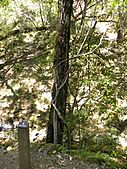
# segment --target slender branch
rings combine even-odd
[[[43,2],[39,1],[39,10],[41,19],[42,25],[44,25],[44,21],[42,16],[43,16],[42,12],[42,8],[41,3]]]
[[[25,62],[29,62],[30,61],[34,58],[34,59],[37,58],[38,58],[44,54],[48,54],[48,51],[47,51],[43,53],[40,53],[42,54],[35,56],[37,57],[29,57],[29,54],[27,58],[23,58],[22,56],[20,57],[8,60],[1,64],[0,65],[0,71],[5,67],[13,64]]]
[[[93,51],[95,51],[99,48],[104,37],[105,33],[103,33],[103,34],[98,45],[91,51],[88,52],[84,54],[80,54],[74,55],[75,56],[69,59],[70,60],[74,60],[72,59],[80,58],[82,56],[86,56],[91,54],[95,52]]]
[[[0,36],[0,41],[5,40],[11,37],[11,36],[15,36],[22,33],[27,33],[35,31],[40,31],[44,30],[45,31],[49,29],[49,27],[42,26],[40,27],[31,28],[29,27],[25,28],[22,30],[19,29],[11,31],[6,35],[4,36]]]
[[[75,20],[80,16],[81,16],[82,14],[83,20],[86,14],[87,6],[87,0],[82,1],[84,2],[84,6],[83,4],[84,8],[82,10],[82,4],[79,3],[79,8],[80,6],[81,11],[74,16],[73,14],[74,21]]]
[[[81,58],[82,56],[86,58],[84,59],[87,59],[88,62],[90,62],[86,56],[92,54],[99,48],[102,43],[102,41],[105,35],[105,31],[102,36],[98,45],[92,50],[84,54],[78,54],[73,56],[68,59],[66,59],[62,61],[55,66],[55,69],[61,64],[69,60],[74,60],[78,58]],[[100,59],[103,61],[103,60],[101,57]]]
[[[93,7],[94,6],[95,6],[99,3],[101,2],[99,1],[95,1],[97,2],[87,8],[87,10]]]
[[[70,131],[68,126],[66,122],[59,111],[56,106],[52,101],[51,103],[53,107],[54,107],[55,111],[60,119],[62,120],[67,130],[68,144],[68,149],[70,149],[71,140],[70,139]]]
[[[27,16],[26,14],[22,14],[26,17],[26,19],[30,20],[34,27],[36,28],[37,26],[36,25],[30,16]]]
[[[86,36],[83,41],[78,51],[77,55],[79,55],[88,37],[91,29],[89,26],[89,29],[86,35]],[[91,28],[94,29],[97,23],[97,21],[95,21],[94,26]],[[92,21],[91,22],[91,26],[94,20],[94,17]]]
[[[15,92],[13,88],[9,85],[7,80],[5,80],[5,83],[8,89],[10,89],[14,96],[14,97],[15,102],[18,97]]]

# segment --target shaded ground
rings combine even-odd
[[[30,169],[123,169],[123,168],[119,167],[109,166],[111,167],[106,167],[105,162],[101,160],[102,161],[96,161],[97,163],[92,162],[95,161],[93,160],[92,159],[91,163],[82,158],[83,159],[76,158],[71,156],[67,154],[59,153],[61,152],[58,146],[57,146],[53,144],[43,144],[42,145],[42,141],[38,140],[39,137],[34,137],[36,136],[36,132],[32,134],[31,133],[31,138],[33,138],[32,140],[36,138],[36,141],[40,142],[41,144],[38,144],[34,142],[31,143],[31,164],[32,168]],[[0,144],[0,169],[19,169],[19,160],[18,149],[18,145],[16,137],[12,137],[10,140],[10,135],[11,133],[7,134],[5,139],[5,136],[3,132],[3,136],[1,131]],[[11,136],[15,136],[14,133],[11,134],[13,135]],[[127,169],[127,168],[125,165],[124,169]],[[37,136],[40,136],[38,133]],[[126,160],[125,164],[127,162]]]
[[[100,166],[96,164],[89,164],[85,162],[75,159],[68,155],[64,155],[60,153],[59,153],[52,155],[44,154],[44,152],[38,151],[34,151],[31,156],[32,165],[32,169],[104,169],[104,165]],[[0,156],[0,169],[19,169],[18,164],[18,152],[17,150],[13,151],[6,151],[1,149]]]

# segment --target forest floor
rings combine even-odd
[[[57,146],[53,144],[46,144],[41,142],[39,143],[33,142],[30,144],[31,156],[31,169],[122,169],[121,167],[111,167],[111,164],[108,168],[105,163],[106,162],[100,161],[96,161],[92,159],[91,161],[86,160],[88,159],[83,158],[79,158],[75,156],[65,153]],[[0,139],[0,169],[19,169],[19,161],[18,144],[16,138],[14,141],[13,139],[3,140]],[[126,165],[124,168],[125,169],[127,169]],[[61,149],[63,148],[64,151],[64,149],[62,146]]]
[[[31,155],[31,161],[32,169],[103,169],[105,168],[104,165],[99,166],[98,164],[91,164],[75,158],[70,156],[71,155],[67,155],[60,153],[49,155],[48,154],[44,155],[43,152],[39,151],[34,151]],[[6,151],[1,149],[0,152],[0,169],[19,169],[19,167],[18,151],[16,150],[10,151]]]

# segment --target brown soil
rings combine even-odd
[[[54,154],[50,155],[49,155],[43,151],[39,150],[35,150],[37,151],[33,151],[31,155],[31,163],[32,169],[104,169],[104,166],[100,166],[96,164],[93,164],[87,163],[81,160],[77,159],[74,158],[68,155],[66,155],[59,153]],[[0,151],[0,169],[19,169],[19,165],[18,150],[8,151],[1,148]]]

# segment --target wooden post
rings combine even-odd
[[[18,138],[19,154],[19,169],[28,169],[32,168],[30,166],[30,147],[29,132],[29,126],[28,122],[24,121],[23,121],[19,123],[18,130]]]

